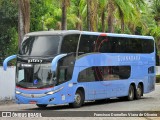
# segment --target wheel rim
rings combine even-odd
[[[81,98],[80,94],[76,93],[75,98],[75,102],[78,104],[80,104],[81,100]]]
[[[133,91],[132,87],[129,92],[129,96],[131,100],[132,99],[134,94]]]
[[[141,87],[138,87],[137,90],[137,96],[140,97],[141,97],[141,93],[142,93]]]

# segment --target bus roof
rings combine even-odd
[[[82,31],[83,33],[81,34],[92,35],[100,35],[105,36],[116,37],[120,37],[131,38],[135,38],[148,39],[155,39],[151,36],[135,35],[125,34],[109,33],[106,33],[96,32]]]
[[[56,31],[52,30],[54,31],[40,31],[28,33],[27,32],[26,36],[34,36],[47,35],[59,35],[72,34],[80,34],[80,31],[76,30],[54,30]]]
[[[84,35],[96,35],[100,36],[99,35],[103,36],[118,37],[134,38],[149,39],[155,39],[151,36],[136,35],[124,34],[110,33],[95,32],[86,31],[72,30],[54,30],[56,31],[52,30],[54,31],[42,31],[27,33],[26,36],[33,36],[48,35],[60,35],[75,34],[80,34],[80,33]]]

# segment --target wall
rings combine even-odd
[[[15,67],[11,66],[13,67],[8,67],[7,71],[5,71],[4,72],[3,67],[0,66],[0,100],[7,100],[14,99],[15,91]]]
[[[160,66],[156,66],[156,75],[160,75]]]

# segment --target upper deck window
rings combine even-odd
[[[65,53],[76,52],[79,38],[80,35],[78,34],[71,34],[73,35],[68,35],[64,36],[61,47],[61,53]]]
[[[145,53],[145,54],[154,52],[154,40],[152,39],[146,39],[136,38],[118,37],[103,36],[89,35],[82,35],[79,46],[79,52],[89,53],[92,52],[109,53]]]
[[[96,40],[100,38],[99,37],[95,35],[81,35],[81,37],[79,45],[79,52],[88,53],[93,52],[97,52],[95,50]]]
[[[38,56],[48,56],[53,55],[58,53],[58,51],[60,40],[60,36],[56,36],[57,35],[53,36],[31,36],[23,38],[26,40],[23,41],[20,53],[22,55]]]

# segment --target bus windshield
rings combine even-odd
[[[60,36],[54,35],[50,36],[29,36],[25,37],[23,42],[22,45],[20,52],[20,55],[38,56],[52,56],[58,53],[59,46],[60,40]]]
[[[17,63],[17,74],[16,85],[20,87],[27,88],[44,88],[54,86],[56,83],[56,79],[51,71],[51,64],[23,64]]]

